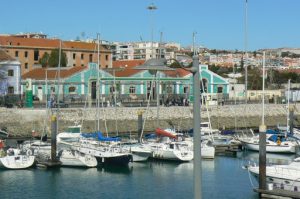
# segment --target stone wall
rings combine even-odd
[[[144,130],[146,132],[152,131],[157,127],[156,122],[156,117],[157,113],[155,107],[151,107],[147,110],[144,108],[127,108],[121,107],[119,108],[100,108],[98,113],[96,108],[84,109],[80,108],[72,109],[61,109],[59,113],[59,132],[63,131],[67,126],[72,125],[76,122],[83,125],[83,132],[91,132],[96,131],[98,114],[100,119],[100,130],[105,134],[114,135],[117,133],[135,133],[137,130],[137,113],[140,109],[144,110],[143,117],[146,120]],[[257,128],[261,122],[262,109],[260,104],[249,104],[247,105],[230,105],[209,107],[208,111],[203,107],[201,114],[202,121],[208,121],[208,113],[210,116],[213,128],[227,129],[251,127]],[[43,109],[12,109],[0,108],[0,128],[6,127],[11,136],[30,136],[33,129],[37,134],[46,131],[50,134],[50,113]],[[160,107],[159,115],[160,119],[159,128],[167,128],[173,126],[180,129],[188,129],[192,128],[192,107],[177,107]],[[275,126],[278,124],[286,124],[286,105],[278,104],[267,104],[265,110],[265,122],[267,126]],[[299,125],[299,104],[295,108],[295,125]]]

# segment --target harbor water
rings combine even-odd
[[[181,163],[154,161],[149,161],[144,163],[131,163],[126,167],[116,167],[94,168],[87,169],[79,168],[73,168],[43,169],[33,168],[26,170],[0,170],[0,185],[1,189],[0,194],[0,199],[25,198],[112,198],[126,199],[137,198],[193,198],[193,162],[185,163]],[[253,199],[258,198],[257,194],[253,192],[253,186],[257,186],[257,182],[253,177],[249,178],[249,174],[247,170],[243,168],[244,165],[258,161],[258,153],[252,152],[241,152],[237,157],[225,156],[216,156],[214,160],[202,160],[202,190],[203,198],[216,199],[222,198],[227,199]],[[267,155],[268,163],[275,164],[287,164],[292,161],[295,157],[294,155],[272,155]]]

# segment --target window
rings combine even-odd
[[[24,53],[24,57],[27,58],[28,56],[28,52],[26,50]]]
[[[108,68],[108,65],[106,65],[106,68]]]
[[[189,88],[188,88],[186,85],[183,89],[184,94],[188,93]]]
[[[75,93],[76,89],[76,87],[74,86],[70,86],[69,89],[69,93]]]
[[[217,93],[223,93],[223,87],[220,87],[220,85],[217,89]]]
[[[75,66],[75,64],[72,65]]]
[[[234,86],[232,86],[231,90],[234,91]]]
[[[53,94],[55,91],[55,87],[52,86],[50,89]]]
[[[89,54],[89,62],[92,62],[93,58],[93,54]]]
[[[108,55],[105,56],[106,62],[108,59]]]
[[[130,94],[135,94],[136,92],[136,88],[134,86],[130,86],[129,91]]]
[[[81,54],[81,58],[83,61],[84,58],[84,54]]]
[[[24,68],[27,69],[28,69],[28,63],[25,63]]]
[[[17,51],[15,51],[15,57],[18,57],[19,56],[19,52]]]
[[[172,93],[172,87],[171,86],[167,86],[167,93],[170,93],[168,94]]]
[[[36,50],[34,50],[34,61],[38,61],[39,59],[39,52],[36,48]]]
[[[116,87],[112,86],[110,88],[110,93],[114,93],[115,92],[115,88]]]
[[[76,59],[76,53],[73,53],[73,59]]]
[[[14,87],[10,87],[12,86],[8,87],[8,94],[14,94]]]
[[[13,77],[14,75],[14,70],[8,70],[8,76]]]

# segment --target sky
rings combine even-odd
[[[204,46],[212,49],[253,50],[268,48],[291,47],[300,47],[300,27],[299,23],[300,17],[300,0],[248,0],[247,34],[245,43],[245,0],[25,0],[2,0],[1,5],[0,20],[0,34],[13,34],[23,32],[42,32],[51,37],[58,37],[64,40],[95,38],[97,33],[101,34],[101,39],[109,41],[131,42],[136,41],[151,41],[152,29],[154,41],[159,41],[162,32],[162,41],[179,43],[183,46],[191,45],[193,40],[192,35],[196,32],[195,42],[196,46]],[[158,9],[151,11],[146,9],[152,2]]]

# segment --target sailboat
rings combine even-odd
[[[266,134],[266,152],[275,153],[296,153],[299,146],[297,142],[293,140],[288,139],[287,132],[289,131],[287,131],[283,134]],[[259,151],[259,136],[252,136],[254,137],[243,138],[239,138],[239,140],[243,143],[244,147],[250,150]],[[265,57],[264,59],[263,66],[263,70],[264,71],[265,63]],[[263,80],[263,90],[264,88],[264,78]],[[263,77],[264,76],[264,72],[263,73]],[[264,100],[263,103],[264,105]]]
[[[33,166],[35,161],[35,157],[31,155],[21,154],[21,152],[19,149],[15,149],[11,148],[7,150],[7,154],[3,157],[0,157],[0,168],[11,169],[25,169]],[[3,150],[2,148],[1,150]]]
[[[97,160],[94,156],[84,154],[76,150],[66,149],[59,152],[59,159],[62,163],[62,166],[66,166],[77,167],[77,166],[82,167],[95,167],[98,165]]]

